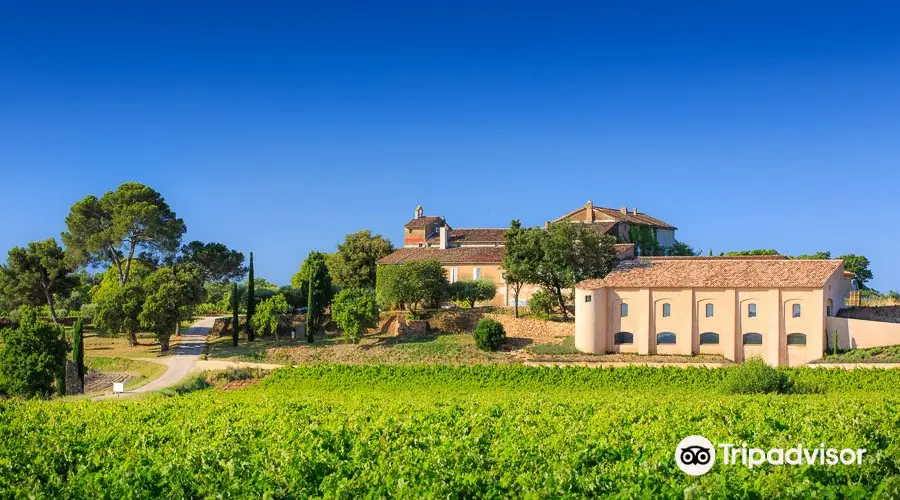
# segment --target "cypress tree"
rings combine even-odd
[[[250,252],[249,273],[247,291],[246,329],[247,333],[248,341],[251,342],[255,340],[255,336],[252,327],[252,318],[255,311],[255,298],[254,275],[254,263],[253,252]]]
[[[239,308],[240,298],[238,294],[238,287],[236,282],[234,282],[232,288],[232,307],[233,311],[232,322],[232,339],[234,348],[238,346],[239,336]]]
[[[82,387],[84,386],[85,369],[84,362],[84,344],[83,325],[82,318],[78,317],[75,321],[73,328],[73,357],[76,367],[78,378]]]

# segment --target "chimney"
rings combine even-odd
[[[550,225],[550,221],[545,221],[544,228],[545,230],[549,230]]]
[[[585,205],[585,221],[588,222],[592,222],[594,221],[594,217],[593,204],[591,200],[588,200]]]
[[[448,249],[448,230],[446,225],[441,225],[439,231],[440,249]]]
[[[632,215],[638,215],[638,211],[637,208],[633,208],[632,211]]]
[[[418,205],[415,209],[415,212],[414,219],[422,218],[423,216],[423,209],[422,205]]]
[[[624,215],[627,215],[627,208],[626,206],[622,206],[620,209],[620,213]]]

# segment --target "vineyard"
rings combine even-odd
[[[858,370],[850,372],[807,368],[787,371],[795,382],[819,388],[825,394],[740,396],[724,394],[720,389],[729,369],[677,368],[560,369],[513,366],[368,366],[320,365],[279,370],[258,384],[238,391],[203,390],[180,396],[158,396],[143,400],[69,403],[32,401],[0,401],[0,496],[5,497],[321,497],[519,497],[523,496],[718,497],[899,497],[900,486],[900,370]],[[745,443],[762,448],[803,444],[869,449],[862,465],[745,467],[716,464],[708,474],[692,478],[678,470],[673,457],[676,443],[690,434],[701,434],[715,443]]]

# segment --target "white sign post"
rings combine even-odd
[[[113,385],[113,389],[114,393],[118,396],[120,393],[124,393],[124,383],[114,383]]]

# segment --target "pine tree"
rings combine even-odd
[[[85,369],[84,362],[84,346],[83,323],[81,318],[77,318],[73,327],[73,357],[76,367],[76,372],[81,386],[84,386]]]
[[[233,283],[232,290],[232,307],[233,311],[232,322],[232,336],[233,346],[237,348],[239,340],[239,308],[240,298],[238,294],[238,288],[237,283]]]
[[[247,291],[246,329],[247,333],[248,341],[251,342],[255,340],[255,336],[252,327],[252,318],[255,311],[255,298],[254,275],[254,261],[253,252],[250,252],[249,271]]]

